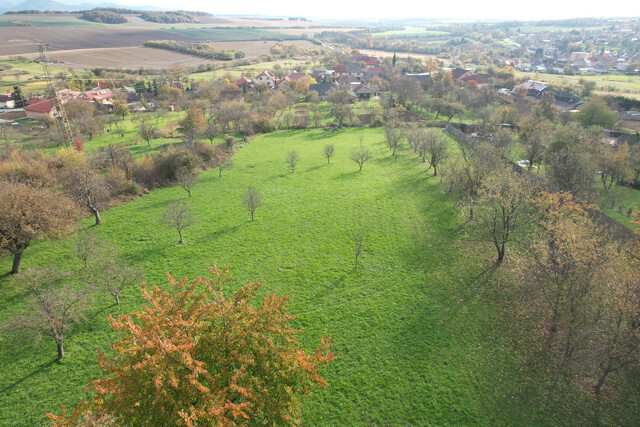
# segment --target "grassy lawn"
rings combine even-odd
[[[428,30],[423,27],[413,27],[409,26],[402,30],[398,30],[388,31],[380,33],[374,33],[373,36],[375,38],[385,38],[383,37],[402,38],[406,37],[409,38],[433,37],[440,36],[446,36],[450,32],[433,30]]]
[[[0,89],[0,93],[6,93],[7,90],[11,89],[12,85],[20,85],[24,95],[29,95],[43,90],[46,86],[46,81],[35,81],[32,79],[41,77],[44,73],[42,67],[39,63],[26,59],[0,59]],[[60,73],[68,74],[68,71],[58,67],[51,66],[51,70],[54,76]],[[25,74],[19,74],[16,72],[22,72]]]
[[[260,40],[298,39],[300,37],[271,31],[259,29],[229,29],[221,28],[217,29],[195,28],[189,28],[185,29],[170,29],[166,31],[178,34],[199,39],[214,41],[237,41]]]
[[[578,86],[580,78],[597,83],[595,91],[608,92],[612,94],[636,94],[640,93],[640,76],[612,75],[582,76],[557,75],[553,74],[539,74],[528,72],[524,72],[516,71],[516,78],[538,79],[541,81],[566,85]]]
[[[231,265],[236,287],[248,280],[264,279],[266,289],[289,295],[289,308],[299,315],[295,326],[304,329],[301,339],[306,348],[313,349],[322,335],[330,332],[337,341],[337,360],[323,371],[330,387],[313,391],[312,399],[304,400],[303,415],[307,425],[489,425],[565,423],[567,419],[591,423],[596,410],[592,400],[571,383],[550,372],[552,364],[534,357],[537,342],[544,340],[527,319],[519,320],[503,301],[510,301],[509,278],[491,267],[491,247],[469,243],[452,199],[444,194],[437,178],[430,178],[424,167],[405,146],[394,159],[389,154],[382,129],[354,128],[338,132],[315,130],[278,132],[258,137],[240,149],[234,158],[234,167],[219,177],[214,169],[201,174],[190,199],[180,187],[163,188],[103,213],[103,225],[94,229],[102,238],[117,245],[123,258],[146,269],[145,282],[165,286],[165,271],[177,277],[203,275],[212,259]],[[55,362],[55,345],[46,339],[36,347],[4,337],[0,350],[0,425],[40,425],[44,411],[59,411],[59,403],[72,405],[86,394],[82,390],[97,374],[95,350],[107,348],[114,338],[105,317],[135,310],[142,300],[138,288],[125,291],[121,306],[114,306],[108,297],[97,298],[88,315],[89,320],[66,340],[66,360]],[[78,271],[82,263],[71,256],[72,238],[63,241],[34,243],[24,252],[23,267],[50,264]],[[157,221],[165,204],[179,198],[189,205],[198,223],[184,232],[185,244],[177,244],[177,233]],[[10,258],[0,259],[0,322],[4,322],[24,306],[23,297],[13,290],[9,276]],[[264,200],[253,222],[240,202],[246,186],[257,186]],[[347,156],[362,140],[373,156],[360,173]],[[354,269],[352,234],[361,227],[366,234],[360,269]],[[285,165],[286,154],[295,148],[301,158],[294,174]],[[329,165],[321,153],[324,145],[334,143],[336,154]],[[81,222],[81,229],[91,226],[89,218]]]

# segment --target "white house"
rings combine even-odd
[[[13,99],[11,94],[0,94],[0,108],[15,108],[15,103]]]

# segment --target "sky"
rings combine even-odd
[[[533,1],[491,0],[428,1],[422,0],[364,1],[329,0],[313,1],[290,0],[268,1],[249,0],[235,1],[182,0],[178,3],[174,0],[155,0],[149,4],[169,9],[200,10],[220,15],[229,14],[286,16],[300,16],[308,18],[321,18],[334,20],[408,18],[445,18],[471,20],[502,20],[511,19],[526,20],[561,19],[579,17],[640,17],[640,0],[613,0],[601,1],[589,0],[581,2],[572,1],[540,0]],[[115,0],[119,3],[143,2],[146,0],[129,0],[128,2]]]

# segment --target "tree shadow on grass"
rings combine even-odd
[[[325,165],[315,165],[317,166],[313,166],[306,169],[305,172],[312,172],[319,169],[323,167]]]
[[[53,359],[46,363],[41,365],[35,370],[28,374],[15,381],[4,388],[0,389],[0,394],[5,394],[10,392],[22,383],[30,378],[35,376],[44,371],[58,362],[57,358]]]
[[[353,178],[358,175],[361,171],[355,170],[351,172],[346,172],[336,175],[335,174],[332,178],[333,180],[342,181],[348,180]]]

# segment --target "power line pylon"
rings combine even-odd
[[[62,106],[62,98],[56,90],[55,80],[53,78],[47,53],[47,48],[48,44],[39,44],[37,45],[40,55],[40,62],[43,68],[44,73],[47,80],[47,85],[49,94],[53,99],[53,104],[54,116],[58,117],[57,124],[61,132],[66,138],[70,146],[73,142],[73,133],[64,108]]]

